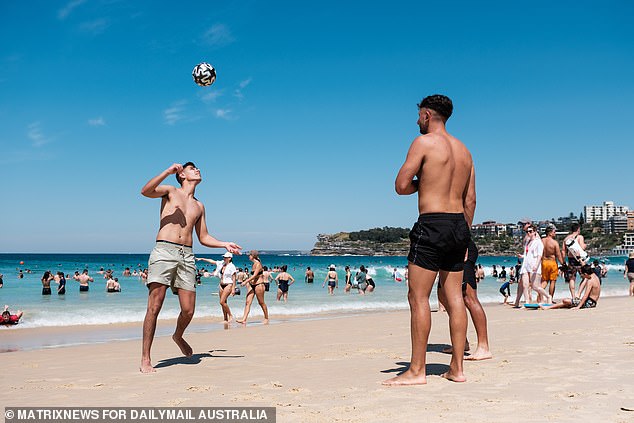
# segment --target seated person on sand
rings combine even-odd
[[[597,276],[590,265],[583,265],[580,271],[583,280],[579,288],[579,297],[583,291],[583,295],[581,298],[577,297],[573,299],[566,298],[560,303],[554,304],[550,306],[540,306],[541,309],[570,308],[580,309],[589,308],[595,308],[601,293],[601,285]]]
[[[9,306],[5,305],[4,311],[2,313],[2,320],[0,320],[0,324],[5,325],[14,325],[18,324],[19,321],[23,314],[23,312],[19,310],[18,310],[16,314],[14,315],[8,310]]]

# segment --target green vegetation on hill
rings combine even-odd
[[[349,233],[349,239],[352,241],[366,241],[386,243],[397,242],[408,238],[410,230],[405,228],[387,227],[380,228],[376,228]]]

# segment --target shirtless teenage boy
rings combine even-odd
[[[545,309],[570,308],[579,309],[596,308],[601,292],[601,285],[597,276],[590,265],[585,265],[580,268],[580,274],[583,279],[580,287],[579,298],[568,299],[568,298],[563,299],[561,303],[554,304],[550,306],[541,306],[540,309]]]
[[[181,311],[178,317],[175,331],[172,338],[185,356],[192,356],[192,349],[182,336],[193,316],[195,307],[196,268],[192,246],[194,228],[201,244],[210,248],[224,248],[230,252],[239,254],[241,247],[235,243],[219,241],[208,233],[205,217],[205,209],[202,203],[194,197],[196,186],[202,181],[200,172],[192,162],[188,162],[183,165],[175,163],[149,181],[141,190],[141,194],[150,198],[161,198],[160,226],[156,239],[156,244],[150,256],[148,270],[147,285],[149,290],[147,310],[143,325],[142,357],[140,371],[146,373],[155,371],[151,362],[150,352],[155,332],[157,319],[168,287],[178,295]],[[181,186],[177,188],[171,185],[160,185],[170,174],[175,174],[177,180]]]

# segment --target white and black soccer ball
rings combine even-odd
[[[194,67],[192,74],[194,80],[197,85],[202,86],[211,86],[215,82],[216,78],[216,70],[212,65],[208,63],[202,62]]]

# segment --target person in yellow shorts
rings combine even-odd
[[[544,247],[542,262],[542,279],[541,283],[543,290],[549,285],[549,294],[552,298],[554,295],[556,282],[559,272],[559,267],[557,263],[564,264],[564,258],[558,243],[555,239],[556,233],[556,227],[550,224],[546,229],[546,235],[542,240]]]

